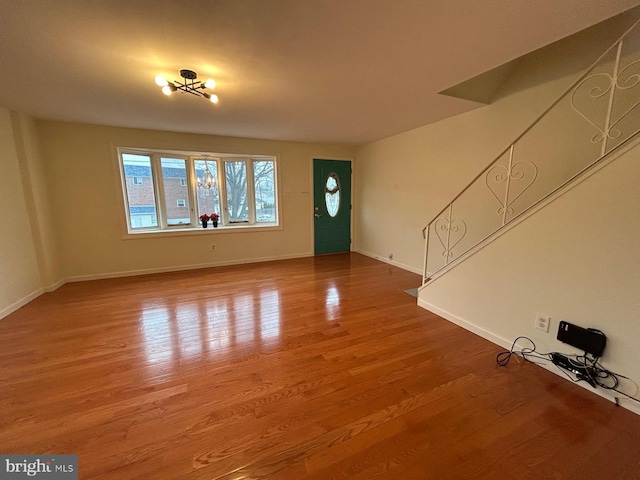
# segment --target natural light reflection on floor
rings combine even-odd
[[[228,348],[231,344],[231,335],[229,321],[229,299],[225,298],[222,298],[208,301],[206,305],[207,333],[207,344],[210,351],[222,350]]]
[[[235,331],[235,343],[239,344],[255,341],[254,312],[253,295],[249,294],[245,294],[233,298],[233,307]]]
[[[272,290],[274,291],[265,291],[260,293],[260,332],[262,340],[268,340],[280,337],[280,324],[281,320],[280,315],[280,299],[278,291]]]
[[[143,306],[141,317],[141,328],[147,363],[151,365],[169,365],[187,360],[196,360],[207,353],[226,354],[229,348],[235,345],[252,343],[259,339],[271,345],[277,342],[281,334],[281,304],[280,293],[275,290],[262,290],[255,293],[244,293],[227,298],[220,298],[179,304],[170,309],[155,302],[151,305]],[[331,296],[331,302],[327,301],[327,305],[339,305],[339,297],[334,286]]]
[[[196,307],[192,304],[179,304],[176,308],[176,318],[179,341],[179,346],[180,358],[190,357],[200,355],[202,351],[202,340],[203,336],[200,321],[201,316]]]
[[[335,320],[339,318],[340,310],[340,295],[336,286],[332,282],[328,288],[327,287],[325,298],[325,308],[328,320]]]
[[[144,338],[144,345],[148,363],[153,364],[168,362],[174,358],[175,340],[172,330],[173,320],[172,322],[166,307],[154,305],[155,306],[144,307],[142,313],[141,326]]]

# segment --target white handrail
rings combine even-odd
[[[614,108],[616,90],[628,90],[640,84],[640,73],[631,75],[621,85],[620,76],[631,67],[635,65],[640,68],[640,60],[635,61],[621,69],[621,56],[624,40],[640,23],[639,19],[629,28],[608,48],[601,54],[594,63],[548,107],[508,146],[486,167],[467,184],[422,230],[425,247],[423,275],[423,285],[429,278],[428,266],[429,258],[429,233],[433,226],[445,232],[441,238],[437,231],[434,237],[439,240],[444,249],[442,253],[445,257],[444,266],[435,271],[444,269],[466,252],[474,248],[516,218],[507,219],[507,214],[513,212],[511,205],[537,179],[538,167],[532,162],[513,162],[515,145],[522,139],[565,98],[570,95],[570,104],[574,111],[599,131],[592,137],[591,143],[603,142],[599,157],[570,178],[554,188],[554,192],[566,184],[582,172],[599,161],[607,155],[607,139],[619,139],[621,132],[616,126],[627,115],[640,105],[640,100],[627,110],[616,120],[612,122],[612,112]],[[453,204],[465,194],[483,175],[488,188],[501,206],[498,211],[502,216],[502,224],[471,247],[452,258],[451,232],[464,224],[464,231],[461,237],[457,239],[456,244],[460,242],[466,233],[466,223],[461,219],[453,219],[452,214]],[[602,128],[580,110],[575,104],[576,91],[589,80],[602,76],[607,77],[610,83],[609,87],[592,89],[590,93],[591,99],[609,95],[605,121]],[[612,74],[600,72],[592,73],[613,49],[616,49],[616,56]],[[522,180],[528,174],[528,185],[513,198],[509,199],[509,191],[511,180]],[[505,192],[501,192],[502,198],[498,197],[489,180],[489,175],[494,169],[501,172],[495,175],[494,182],[506,184]],[[509,162],[507,167],[496,163],[509,152]],[[539,203],[541,198],[524,209],[522,213]],[[622,143],[635,135],[640,129],[622,139]],[[450,214],[442,216],[448,209]],[[436,223],[442,219],[441,225]],[[457,220],[458,226],[453,226]]]

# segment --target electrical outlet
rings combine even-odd
[[[551,320],[550,316],[539,314],[536,315],[536,316],[534,325],[536,329],[540,330],[544,332],[548,332],[549,331],[550,321]]]
[[[211,244],[211,250],[214,251],[215,251],[215,244]]]
[[[394,257],[393,253],[388,253],[388,258],[389,260],[393,260],[393,255]]]

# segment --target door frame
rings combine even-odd
[[[354,233],[355,190],[355,162],[353,158],[343,156],[339,157],[330,156],[318,154],[310,157],[309,162],[310,175],[309,182],[310,187],[309,196],[309,218],[311,235],[310,238],[310,247],[311,255],[315,256],[315,246],[314,242],[315,236],[315,224],[313,215],[314,201],[314,160],[330,160],[351,162],[351,198],[350,221],[350,234],[351,242],[349,252],[354,251],[355,240]]]

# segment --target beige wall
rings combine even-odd
[[[576,349],[555,340],[559,321],[564,320],[586,327],[598,328],[607,335],[607,345],[602,361],[608,368],[640,382],[640,359],[637,346],[640,342],[640,304],[638,297],[640,282],[640,218],[638,211],[640,199],[640,145],[631,150],[537,213],[425,288],[419,296],[422,305],[504,346],[509,345],[519,334],[531,337],[541,352],[557,351],[579,353]],[[534,329],[534,319],[538,313],[552,316],[548,334]],[[636,388],[628,384],[627,392],[634,393]],[[632,408],[631,402],[621,402]]]
[[[313,227],[311,181],[312,157],[321,157],[352,159],[355,152],[351,147],[186,134],[47,121],[39,121],[37,125],[43,151],[48,163],[50,187],[56,216],[56,230],[65,277],[72,280],[235,263],[313,255]],[[273,231],[231,231],[222,229],[198,231],[196,235],[127,237],[116,153],[116,147],[138,147],[230,153],[267,154],[277,155],[281,189],[281,229]],[[215,251],[210,250],[215,243]]]
[[[513,73],[497,94],[493,104],[445,120],[359,147],[357,151],[357,180],[360,187],[356,193],[355,250],[385,260],[389,252],[394,254],[394,263],[408,269],[421,272],[424,250],[421,229],[510,144],[586,70],[629,26],[633,19],[623,16],[533,53],[519,62]],[[528,138],[536,137],[538,148],[532,154],[529,140],[521,142],[518,147],[521,154],[538,162],[546,157],[553,166],[558,155],[550,157],[544,149],[553,143],[564,143],[566,134],[591,136],[595,132],[574,113],[566,112],[566,102],[561,113],[554,113],[556,122],[543,121]],[[478,208],[477,202],[470,202],[470,209]],[[573,149],[582,144],[567,142]],[[568,120],[572,122],[572,128],[566,128]],[[588,140],[584,148],[592,150]]]
[[[38,265],[40,270],[42,286],[47,290],[55,289],[63,282],[62,269],[55,233],[56,219],[56,213],[52,207],[50,195],[50,176],[45,159],[41,153],[38,134],[35,125],[34,119],[20,112],[11,112],[21,162],[26,202],[28,207],[34,214],[29,216]]]
[[[0,229],[0,318],[14,310],[41,293],[43,286],[38,265],[38,256],[32,229],[32,225],[37,213],[36,206],[23,186],[23,179],[28,178],[25,171],[24,147],[15,120],[7,109],[0,108],[0,163],[1,167],[0,184],[0,218],[2,222]]]
[[[608,366],[640,382],[640,365],[637,349],[640,338],[638,293],[640,256],[639,190],[640,178],[640,155],[637,149],[612,164],[421,291],[420,304],[502,345],[508,345],[518,334],[533,337],[542,351],[552,349],[571,353],[571,348],[554,340],[560,320],[602,329],[610,339],[604,359]],[[394,253],[394,264],[416,271],[422,271],[423,253],[422,227],[432,218],[567,88],[629,24],[628,18],[618,24],[591,30],[563,44],[554,45],[521,61],[492,104],[477,110],[358,148],[356,155],[358,179],[355,250],[384,260],[388,253]],[[540,127],[540,147],[529,155],[542,157],[551,143],[551,133],[565,134],[569,115],[563,113]],[[536,313],[549,314],[552,318],[550,333],[543,333],[533,328]],[[588,141],[594,132],[578,127],[571,135],[577,137],[586,132]],[[478,205],[468,201],[468,211],[477,213]]]

